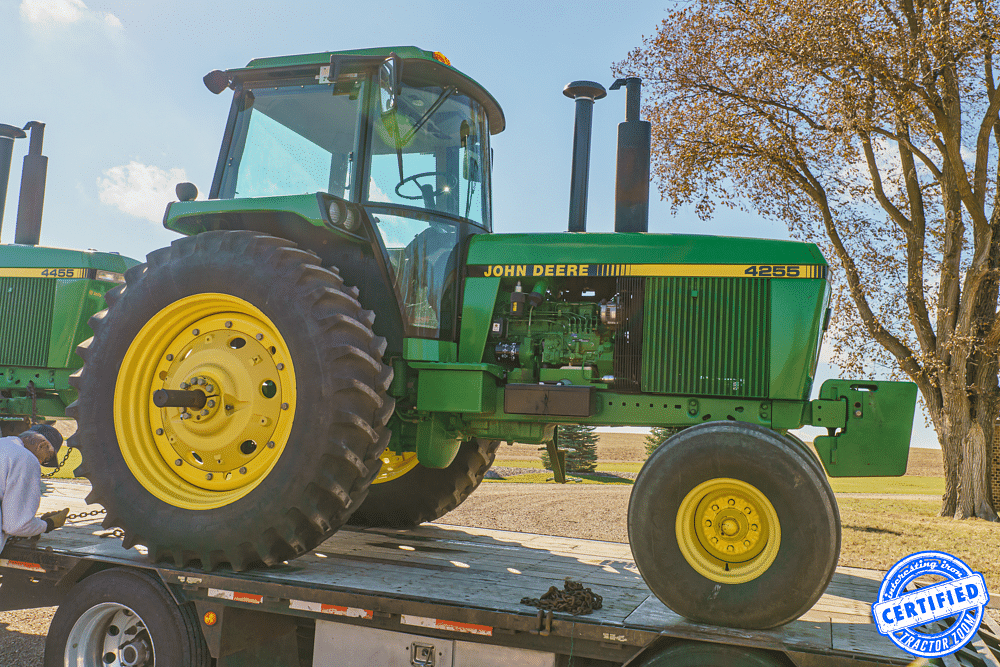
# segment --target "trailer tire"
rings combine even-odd
[[[386,527],[401,528],[410,527],[439,518],[457,507],[477,489],[495,458],[496,452],[500,445],[500,440],[473,439],[462,443],[455,458],[447,468],[439,469],[430,468],[417,463],[400,475],[380,483],[377,479],[371,486],[366,500],[349,520],[350,524],[366,527]]]
[[[68,593],[54,615],[45,642],[44,667],[62,667],[67,664],[82,667],[103,667],[109,663],[121,664],[123,655],[128,657],[131,664],[143,665],[173,665],[191,667],[208,667],[212,659],[201,632],[193,604],[177,605],[167,590],[151,576],[143,572],[114,568],[97,573],[76,584]]]
[[[748,648],[698,642],[679,642],[638,663],[636,667],[788,667],[788,663],[766,652]]]
[[[765,427],[739,422],[709,422],[682,431],[656,450],[640,471],[631,494],[628,513],[629,539],[638,569],[654,594],[669,608],[692,621],[724,626],[757,629],[776,627],[800,617],[821,597],[834,573],[840,550],[840,519],[836,499],[819,464],[799,444]]]
[[[86,363],[74,380],[80,396],[68,411],[79,422],[71,443],[82,451],[85,461],[75,474],[89,478],[93,487],[87,501],[106,507],[105,528],[122,527],[125,547],[145,544],[152,559],[184,566],[197,562],[207,571],[227,562],[238,571],[260,564],[273,565],[308,552],[334,533],[363,501],[391,433],[386,425],[395,403],[386,394],[393,372],[382,361],[386,340],[373,334],[374,314],[360,307],[357,289],[345,287],[335,268],[323,268],[316,256],[283,239],[248,231],[221,231],[184,238],[148,255],[146,263],[128,270],[125,285],[107,293],[108,309],[90,318],[94,336],[77,350]],[[173,402],[158,408],[154,394],[162,388],[182,397],[200,393],[205,404],[187,411]]]

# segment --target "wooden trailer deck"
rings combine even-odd
[[[690,623],[669,610],[651,594],[639,575],[627,544],[443,525],[427,524],[410,531],[343,529],[315,551],[278,568],[241,573],[157,567],[160,577],[183,597],[196,600],[227,599],[251,608],[407,631],[417,624],[440,633],[459,632],[466,639],[584,655],[623,662],[660,635],[784,651],[797,665],[908,664],[914,659],[877,633],[870,614],[883,572],[839,567],[825,595],[803,618],[771,631],[740,630]],[[42,563],[53,574],[71,569],[71,563],[59,564],[61,558],[86,559],[151,567],[137,550],[123,550],[118,539],[95,537],[103,532],[98,515],[42,537],[37,543],[15,542],[0,555],[4,559]],[[603,608],[588,615],[575,616],[557,612],[549,618],[519,601],[525,597],[537,598],[569,576],[603,597]],[[91,510],[82,499],[89,487],[78,482],[49,481],[42,510],[71,506],[73,513]],[[983,645],[981,662],[946,660],[945,664],[977,664],[1000,667]]]

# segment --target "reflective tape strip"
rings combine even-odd
[[[209,588],[208,593],[209,597],[222,599],[252,604],[261,604],[263,601],[263,596],[253,594],[231,591],[220,589]]]
[[[48,571],[40,565],[35,563],[18,561],[0,558],[0,567],[23,570],[33,572],[44,573]]]
[[[312,602],[303,601],[291,599],[289,602],[289,608],[304,611],[371,620],[373,617],[373,611],[359,608],[355,608]]]
[[[493,628],[488,626],[435,619],[423,617],[407,615],[402,615],[401,620],[402,624],[421,627],[485,636],[492,636]]]

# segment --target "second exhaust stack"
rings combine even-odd
[[[610,90],[618,90],[623,84],[626,88],[626,121],[619,124],[616,181],[615,232],[648,232],[651,137],[651,122],[640,120],[641,77],[630,77],[616,80]]]

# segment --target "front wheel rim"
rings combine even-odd
[[[695,571],[713,581],[729,584],[739,584],[754,580],[761,575],[773,564],[780,546],[780,526],[775,509],[765,495],[754,486],[744,481],[730,478],[717,478],[703,482],[686,494],[678,509],[676,523],[677,543],[684,558]]]
[[[68,634],[64,654],[65,664],[84,667],[106,667],[110,665],[125,667],[152,667],[155,663],[155,646],[142,618],[127,606],[108,602],[90,608],[79,617]]]
[[[213,509],[232,503],[256,488],[277,463],[289,437],[296,402],[294,370],[288,346],[272,321],[252,304],[228,294],[204,293],[179,299],[157,312],[140,330],[126,352],[117,378],[114,400],[114,417],[117,439],[127,465],[140,484],[158,498],[176,507],[199,510]],[[152,396],[157,389],[200,391],[207,397],[203,408],[156,407]]]

